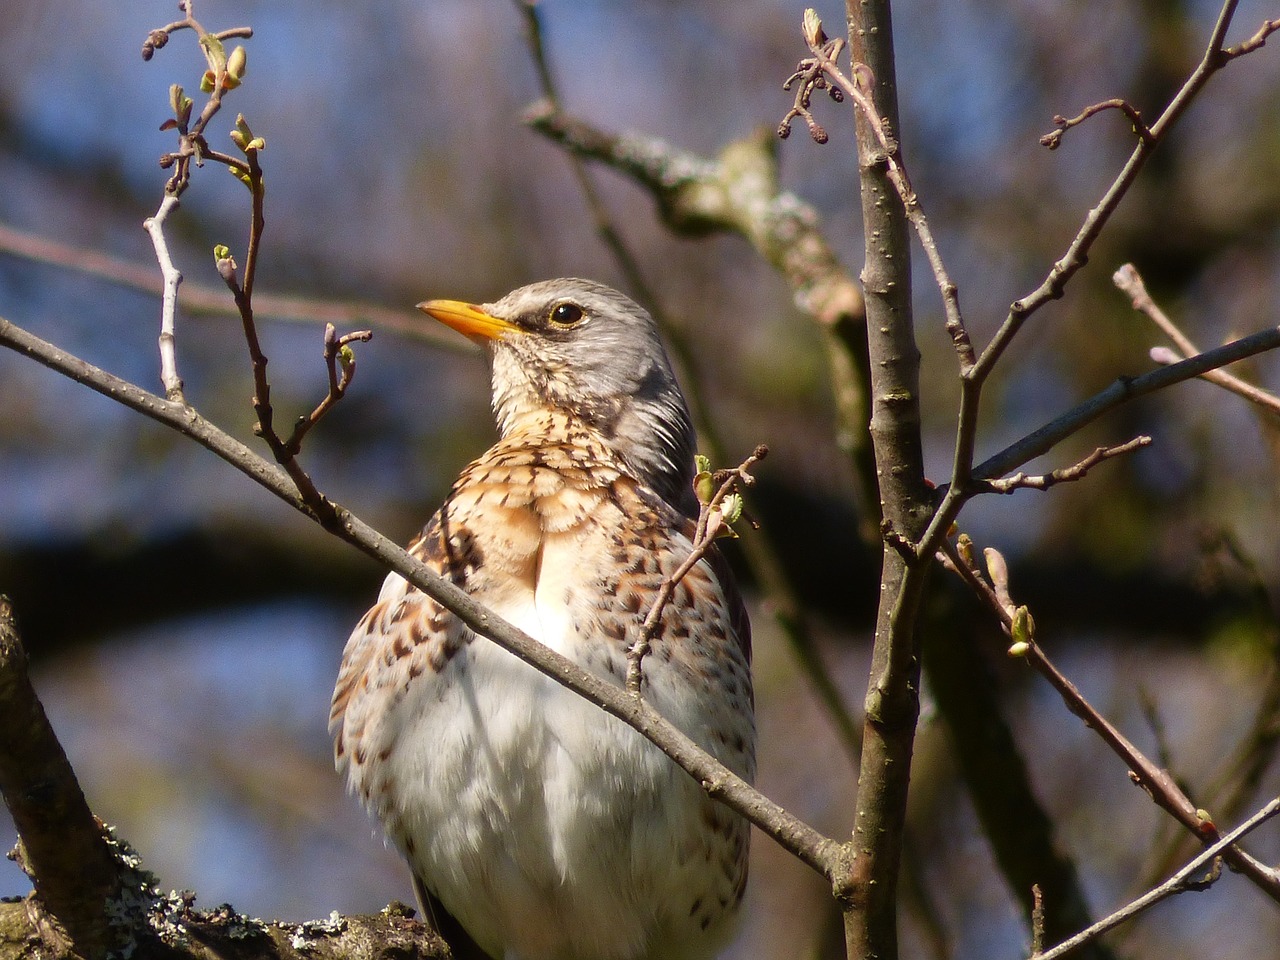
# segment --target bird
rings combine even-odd
[[[746,884],[749,835],[746,819],[709,798],[700,785],[640,734],[473,631],[394,572],[345,645],[330,710],[336,767],[410,867],[421,910],[459,956],[503,960],[706,960],[721,952],[735,930]],[[690,556],[699,502],[693,488],[695,439],[690,414],[652,316],[625,295],[595,281],[569,278],[532,283],[487,304],[431,299],[417,308],[486,347],[498,441],[462,471],[441,506],[408,548],[411,554],[529,635],[604,680],[623,688],[631,647],[662,583]],[[642,667],[641,696],[675,726],[747,782],[754,780],[756,743],[749,620],[729,566],[714,544],[673,589]]]

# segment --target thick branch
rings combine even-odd
[[[109,923],[107,905],[121,895],[121,878],[100,824],[94,819],[71,767],[35,693],[27,673],[27,660],[8,599],[0,596],[0,790],[20,835],[19,863],[32,879],[37,899],[33,920],[53,918],[61,930],[49,931],[56,942],[63,935],[72,949],[87,958],[99,958],[118,948],[120,932]]]
[[[897,138],[898,124],[892,29],[889,0],[846,0],[852,57],[872,73],[871,98],[879,124],[870,124],[862,110],[856,114],[865,256],[862,278],[866,304],[872,402],[870,429],[874,449],[883,524],[897,536],[913,540],[923,531],[933,504],[924,480],[920,430],[919,361],[911,310],[911,261],[906,212],[892,178],[876,127]],[[866,712],[852,848],[853,860],[845,923],[846,947],[849,956],[897,960],[896,896],[915,729],[919,711],[919,653],[916,624],[929,561],[909,563],[905,554],[886,541]]]

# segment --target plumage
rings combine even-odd
[[[462,931],[494,960],[699,960],[713,956],[729,936],[746,881],[747,826],[637,733],[461,625],[452,615],[393,573],[347,642],[330,712],[337,767],[409,862],[424,905],[447,934]],[[696,501],[691,492],[694,440],[688,414],[651,318],[622,294],[586,280],[557,280],[526,287],[483,307],[436,300],[422,308],[489,347],[495,413],[502,439],[466,469],[410,549],[416,556],[529,634],[603,678],[623,684],[627,652],[660,584],[689,555]],[[748,620],[728,569],[715,549],[679,583],[644,666],[643,696],[671,721],[738,774],[753,777],[755,743]]]

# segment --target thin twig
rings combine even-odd
[[[1236,58],[1249,53],[1263,46],[1270,35],[1280,29],[1280,18],[1265,20],[1259,29],[1251,37],[1237,45],[1223,50],[1222,55],[1227,60]]]
[[[995,493],[1008,494],[1020,489],[1032,489],[1044,491],[1060,483],[1077,481],[1084,478],[1094,466],[1104,461],[1150,445],[1153,440],[1150,436],[1142,435],[1122,444],[1098,447],[1087,456],[1072,466],[1056,469],[1045,475],[1029,475],[1023,472],[997,479],[980,481],[982,487]]]
[[[1234,848],[1240,839],[1280,813],[1280,797],[1272,800],[1242,824],[1213,843],[1162,884],[1148,891],[1140,897],[1073,937],[1044,952],[1033,952],[1030,960],[1054,960],[1063,957],[1170,896],[1187,891],[1204,889],[1218,878],[1220,869],[1215,862]],[[1207,866],[1210,870],[1205,876],[1198,876]]]
[[[1136,135],[1144,142],[1153,143],[1153,135],[1141,118],[1140,112],[1124,99],[1117,98],[1090,105],[1075,117],[1068,119],[1056,114],[1053,119],[1057,129],[1041,137],[1040,143],[1053,151],[1060,145],[1062,138],[1067,130],[1084,122],[1093,116],[1108,109],[1115,109],[1124,113],[1130,120]]]
[[[1010,599],[1004,560],[998,551],[988,547],[985,552],[991,582],[987,581],[955,545],[948,540],[940,547],[937,558],[944,567],[961,578],[994,613],[1006,634],[1016,641],[1009,653],[1024,659],[1054,687],[1070,712],[1081,718],[1127,766],[1131,778],[1157,804],[1203,843],[1216,842],[1219,834],[1214,822],[1193,803],[1171,775],[1148,758],[1088,701],[1074,684],[1053,664],[1035,639],[1033,622],[1027,613]],[[1226,853],[1232,867],[1248,877],[1271,898],[1280,902],[1280,876],[1240,848],[1232,846]],[[1016,636],[1015,624],[1021,617],[1026,635]]]
[[[181,272],[176,268],[171,257],[164,231],[164,224],[169,214],[179,206],[178,195],[166,191],[156,214],[144,221],[144,228],[150,236],[162,274],[163,291],[162,300],[162,322],[158,343],[161,362],[161,379],[168,399],[185,403],[182,380],[178,373],[176,355],[176,318],[178,289],[183,279]]]
[[[1135,310],[1149,318],[1175,345],[1177,353],[1164,348],[1153,348],[1149,354],[1154,362],[1167,365],[1197,354],[1201,351],[1156,303],[1150,295],[1141,276],[1132,264],[1125,264],[1112,275],[1115,286],[1128,296]],[[1280,415],[1280,398],[1223,370],[1209,370],[1199,376],[1204,379],[1237,394],[1271,413]]]
[[[726,499],[733,495],[741,497],[741,489],[756,482],[749,470],[767,455],[768,447],[761,443],[741,464],[732,470],[724,471],[725,475],[709,498],[700,498],[700,508],[688,556],[669,576],[665,577],[641,625],[640,634],[627,653],[626,689],[632,696],[640,697],[643,677],[643,661],[663,627],[662,615],[676,588],[694,566],[703,559],[719,537],[731,531],[730,525],[741,511],[741,500],[730,510]]]
[[[912,186],[901,155],[900,146],[875,108],[868,91],[873,77],[865,65],[854,63],[853,70],[856,81],[845,75],[836,62],[844,41],[825,39],[819,24],[815,35],[806,37],[813,56],[801,61],[799,69],[784,85],[784,89],[799,79],[796,105],[780,125],[779,133],[784,136],[790,116],[803,116],[813,132],[814,127],[823,132],[823,140],[814,133],[814,140],[825,143],[825,134],[808,113],[809,92],[830,87],[831,92],[841,91],[855,102],[874,135],[882,153],[877,159],[884,164],[929,262],[943,302],[946,329],[958,354],[962,374],[975,363],[975,353],[959,307],[958,288],[949,275],[919,198]]]
[[[333,324],[326,324],[323,355],[327,369],[329,389],[325,397],[309,415],[299,418],[292,433],[284,445],[285,454],[295,458],[301,451],[304,438],[344,396],[355,374],[356,364],[355,353],[349,347],[350,342],[368,342],[374,336],[370,330],[357,331],[338,337]]]

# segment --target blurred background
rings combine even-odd
[[[190,442],[14,354],[1,353],[0,378],[0,590],[14,598],[42,697],[96,812],[134,843],[164,884],[261,916],[300,919],[412,900],[406,873],[333,774],[325,725],[332,680],[347,631],[373,599],[383,573]],[[427,296],[486,301],[531,280],[573,274],[624,284],[598,239],[563,154],[519,122],[539,91],[518,13],[508,0],[383,0],[375,5],[202,0],[196,13],[209,30],[252,24],[247,80],[209,130],[218,148],[238,111],[266,141],[267,221],[258,290],[410,310]],[[1198,798],[1243,742],[1255,757],[1239,814],[1280,788],[1270,757],[1280,722],[1261,702],[1274,690],[1280,563],[1277,425],[1218,388],[1197,381],[1131,405],[1092,426],[1033,468],[1049,469],[1146,432],[1152,447],[1099,468],[1083,483],[971,503],[960,526],[1010,559],[1015,597],[1032,606],[1046,647],[1079,686],[1145,751],[1164,746]],[[1199,58],[1218,7],[1204,0],[902,0],[895,9],[905,155],[979,344],[1059,257],[1133,145],[1128,123],[1112,112],[1069,132],[1056,153],[1038,145],[1053,116],[1122,95],[1153,120]],[[1155,157],[1067,295],[1028,323],[987,394],[978,456],[991,454],[1117,378],[1151,369],[1146,350],[1164,341],[1109,283],[1119,264],[1134,261],[1160,304],[1206,347],[1280,321],[1280,53],[1268,47],[1221,72]],[[735,461],[763,441],[772,447],[753,504],[817,628],[821,655],[852,710],[861,708],[878,561],[858,541],[850,468],[838,447],[822,340],[780,281],[740,239],[676,240],[663,230],[646,195],[604,171],[597,181],[643,271],[694,350],[696,382]],[[160,203],[169,84],[197,89],[205,64],[187,32],[145,64],[137,53],[148,31],[178,16],[171,3],[8,0],[0,32],[0,224],[155,268],[143,221]],[[779,88],[801,55],[800,4],[768,0],[544,0],[546,41],[568,110],[605,128],[643,131],[704,155],[781,119],[792,98]],[[302,459],[322,490],[401,542],[417,532],[459,470],[493,439],[483,359],[463,342],[379,333],[359,353],[351,393],[309,439]],[[1117,760],[993,642],[989,655],[1040,800],[1059,822],[1058,844],[1076,859],[1095,915],[1122,904],[1172,836]],[[926,691],[913,794],[904,933],[911,957],[1023,957],[1027,936],[959,782],[951,743]],[[851,828],[854,766],[765,609],[755,614],[762,789],[817,827],[839,837]],[[116,373],[159,391],[156,297],[0,252],[0,315]],[[1121,954],[1164,958],[1273,956],[1280,934],[1277,906],[1230,874],[1209,894],[1164,905],[1125,931]],[[833,923],[823,884],[760,837],[737,959],[811,956]],[[784,184],[820,211],[826,233],[856,274],[861,248],[851,113],[826,101],[815,104],[832,142],[819,148],[798,128],[780,150]],[[184,314],[177,335],[189,401],[251,444],[250,371],[235,320]],[[198,172],[168,230],[187,283],[217,286],[211,246],[244,247],[249,195],[213,163]],[[958,390],[932,277],[919,269],[916,290],[930,476],[946,480]],[[320,326],[276,323],[262,329],[278,417],[308,411],[324,392]],[[1249,36],[1273,7],[1244,0],[1231,38]],[[1262,356],[1240,373],[1280,390],[1280,358]],[[1280,831],[1267,827],[1248,842],[1263,861],[1280,860]],[[0,896],[26,893],[26,877],[2,862]],[[830,0],[816,5],[834,35],[844,12]]]

